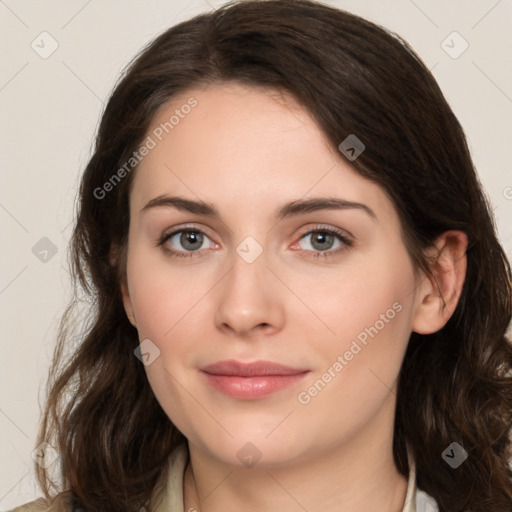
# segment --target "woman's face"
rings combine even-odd
[[[232,464],[285,464],[344,446],[348,450],[359,442],[391,442],[397,378],[419,303],[413,266],[403,243],[397,211],[381,188],[356,173],[344,156],[331,150],[314,121],[289,97],[272,93],[231,83],[190,90],[169,102],[154,118],[146,140],[147,150],[135,174],[130,200],[130,222],[127,261],[127,286],[123,286],[125,309],[138,330],[148,380],[163,410],[189,441],[216,459]],[[229,364],[207,369],[210,364],[227,361],[242,363],[240,367]],[[292,368],[284,374],[271,364]],[[247,369],[245,363],[270,362]],[[330,207],[320,203],[330,199]]]

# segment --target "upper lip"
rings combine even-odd
[[[203,372],[216,375],[237,376],[248,377],[272,375],[294,375],[304,373],[310,370],[304,369],[294,368],[270,361],[258,361],[250,363],[245,363],[234,360],[226,360],[214,363],[201,368]]]

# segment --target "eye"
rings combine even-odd
[[[299,247],[307,252],[312,252],[307,256],[326,258],[337,254],[348,249],[352,246],[352,241],[342,232],[333,228],[327,228],[322,226],[318,226],[301,236],[298,243]],[[306,241],[301,248],[300,246],[300,241]]]
[[[292,246],[293,250],[297,246],[306,253],[308,257],[321,257],[326,258],[347,250],[352,246],[352,241],[345,233],[339,230],[322,226],[315,226],[315,228],[310,230],[301,236],[298,242]],[[162,247],[167,254],[173,257],[198,257],[201,251],[210,248],[217,248],[220,246],[214,242],[200,229],[193,227],[182,227],[162,236],[157,245]]]
[[[163,246],[163,249],[172,256],[183,257],[193,257],[195,252],[205,249],[217,246],[204,232],[196,228],[183,228],[164,235],[158,243],[159,246]],[[210,239],[210,244],[206,243]]]

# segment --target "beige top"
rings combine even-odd
[[[182,443],[174,450],[169,458],[168,472],[164,473],[161,480],[155,489],[156,505],[153,512],[185,512],[183,501],[183,482],[184,474],[189,458],[187,443]],[[439,512],[435,500],[424,492],[418,489],[416,485],[416,470],[415,463],[409,453],[409,476],[405,502],[402,512]],[[41,498],[14,509],[10,512],[71,512],[66,500],[57,499],[51,504]]]

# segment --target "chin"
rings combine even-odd
[[[282,465],[288,465],[299,460],[307,455],[304,450],[305,446],[304,441],[289,435],[289,430],[283,431],[280,436],[277,431],[271,434],[259,432],[249,429],[245,429],[238,431],[230,431],[232,438],[224,432],[216,436],[207,435],[196,441],[190,441],[199,446],[201,450],[209,452],[211,457],[218,460],[227,465],[241,467],[247,467],[270,468]]]

